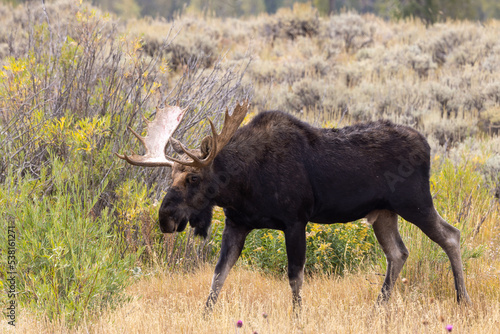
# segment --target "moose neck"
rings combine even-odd
[[[242,175],[244,171],[243,167],[233,152],[227,152],[231,150],[224,149],[216,158],[211,168],[212,178],[211,187],[212,194],[207,194],[212,196],[214,204],[221,207],[228,207],[236,205],[239,201],[239,196],[242,185],[241,183],[244,179]]]

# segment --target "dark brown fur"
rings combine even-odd
[[[294,305],[299,305],[305,258],[305,227],[308,222],[327,224],[347,222],[367,217],[386,255],[388,263],[387,273],[379,300],[387,300],[408,253],[397,231],[397,214],[416,225],[445,250],[451,260],[458,299],[470,300],[465,289],[459,247],[460,232],[442,219],[434,208],[429,186],[430,148],[424,137],[414,129],[384,121],[379,121],[336,129],[322,129],[313,127],[285,113],[273,111],[259,114],[247,125],[240,128],[208,168],[194,168],[175,164],[173,170],[173,185],[164,199],[160,211],[160,225],[163,232],[182,231],[189,220],[198,235],[206,236],[210,225],[212,208],[215,204],[224,208],[226,220],[219,262],[216,267],[212,288],[207,303],[208,308],[215,302],[227,274],[238,258],[243,247],[245,238],[252,229],[269,228],[284,231],[289,265],[288,273],[293,294]],[[207,153],[206,148],[196,154],[203,158]]]

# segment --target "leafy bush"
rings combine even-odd
[[[218,53],[216,49],[217,41],[212,34],[201,35],[198,30],[202,29],[205,30],[205,27],[198,25],[190,27],[190,22],[186,22],[182,26],[178,28],[164,24],[158,26],[157,29],[161,29],[164,33],[159,35],[157,33],[150,34],[151,27],[147,26],[143,39],[143,45],[142,50],[148,55],[152,57],[159,56],[163,56],[168,63],[169,68],[175,71],[182,67],[187,68],[188,64],[194,59],[198,59],[198,63],[205,68],[213,66],[218,57]],[[184,32],[175,36],[165,44],[165,33],[172,34],[174,29],[184,29]]]
[[[500,107],[494,107],[487,110],[481,114],[479,122],[479,128],[486,133],[491,134],[496,134],[500,133]]]
[[[279,38],[289,39],[293,41],[299,37],[311,37],[318,34],[320,27],[320,23],[317,10],[308,4],[294,3],[293,9],[286,8],[282,8],[278,10],[277,14],[270,19],[271,23],[265,23],[262,28],[263,34],[272,40]]]
[[[306,231],[306,264],[305,269],[308,274],[319,272],[334,274],[342,274],[345,270],[354,269],[367,260],[371,260],[374,253],[375,236],[370,226],[360,223],[349,223],[347,224],[321,225],[317,224],[308,224]],[[271,273],[287,273],[287,259],[284,235],[281,231],[267,230],[254,230],[247,238],[242,255],[242,259],[246,265]]]
[[[190,109],[176,135],[188,143],[197,142],[209,131],[208,127],[194,132],[189,129],[209,115],[218,125],[226,108],[247,97],[251,87],[242,85],[242,76],[246,68],[246,59],[225,68],[217,61],[208,73],[199,68],[197,58],[190,59],[184,73],[174,74],[160,54],[150,58],[141,53],[142,39],[122,33],[113,20],[84,5],[72,5],[74,16],[60,25],[36,24],[32,16],[28,18],[31,43],[25,52],[5,60],[0,72],[0,139],[3,144],[0,159],[0,181],[1,227],[5,229],[8,223],[16,224],[17,242],[18,302],[23,306],[33,308],[52,319],[59,319],[76,325],[81,319],[98,315],[103,307],[114,307],[124,299],[123,290],[143,264],[167,264],[171,268],[193,264],[210,258],[215,254],[208,241],[197,246],[191,242],[192,234],[163,237],[156,223],[156,204],[168,181],[167,171],[160,168],[148,171],[119,164],[113,153],[139,146],[135,141],[128,144],[130,134],[126,127],[140,128],[143,122],[139,114],[151,117],[151,110],[163,103],[177,104]],[[2,257],[1,281],[6,284],[5,257]],[[42,9],[29,6],[35,13]],[[49,23],[52,12],[47,8]]]
[[[135,253],[118,252],[120,241],[119,234],[114,233],[112,224],[114,212],[107,208],[96,215],[95,206],[107,185],[106,181],[101,184],[100,189],[93,191],[88,183],[90,178],[86,177],[90,170],[81,156],[75,164],[80,166],[80,173],[74,173],[72,169],[57,157],[52,157],[49,165],[40,171],[40,178],[34,179],[30,176],[20,176],[11,170],[8,179],[9,184],[4,184],[0,189],[0,199],[3,209],[1,215],[1,228],[7,231],[7,224],[14,225],[16,231],[17,289],[19,293],[17,299],[19,303],[43,311],[51,320],[63,319],[70,324],[75,324],[84,317],[99,314],[102,309],[117,302],[124,300],[123,289],[131,282],[130,278],[140,251]],[[7,273],[6,258],[2,257],[1,275],[4,286]],[[7,238],[2,238],[3,249],[7,249]]]
[[[309,108],[313,108],[320,104],[321,99],[324,93],[323,91],[324,85],[323,83],[317,80],[313,80],[308,77],[293,84],[292,88],[292,92],[287,96],[287,109],[299,112]]]
[[[433,134],[433,137],[437,139],[440,145],[444,145],[448,146],[453,145],[459,142],[468,137],[473,136],[477,131],[476,124],[475,120],[471,125],[471,122],[467,120],[457,119],[452,119],[445,122],[439,120],[426,122],[425,126],[428,131]]]
[[[367,46],[373,42],[374,26],[366,22],[367,21],[357,14],[350,12],[338,15],[331,16],[329,24],[329,38],[334,40],[339,39],[342,41],[344,50],[349,53],[352,52],[356,52],[363,47]]]

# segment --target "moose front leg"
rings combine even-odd
[[[240,255],[244,245],[246,237],[250,231],[248,228],[236,225],[230,220],[226,218],[223,234],[219,259],[215,269],[210,292],[206,302],[206,311],[210,311],[217,300],[219,293],[230,270],[236,262]]]
[[[292,289],[293,305],[294,312],[297,314],[300,310],[301,306],[301,292],[304,276],[304,269],[306,254],[306,244],[305,225],[299,225],[295,226],[291,226],[284,231],[288,262],[288,273],[289,283]]]

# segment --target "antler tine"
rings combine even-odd
[[[217,132],[215,127],[211,120],[207,118],[211,127],[212,134],[211,141],[212,143],[210,152],[208,156],[204,159],[200,159],[195,155],[188,150],[182,143],[174,138],[171,138],[170,141],[179,145],[183,152],[194,161],[185,161],[170,157],[168,159],[183,165],[194,167],[204,167],[210,164],[213,159],[215,158],[217,145],[216,140],[217,136]]]
[[[145,145],[144,137],[140,135],[134,130],[129,126],[127,128],[131,131],[134,136],[147,148]]]
[[[165,148],[174,131],[176,130],[182,119],[187,109],[182,109],[177,106],[172,107],[167,105],[165,108],[157,108],[157,112],[153,122],[146,119],[147,129],[147,135],[143,137],[129,127],[130,130],[137,139],[141,142],[145,149],[145,155],[138,155],[134,153],[131,155],[125,155],[115,154],[120,158],[133,165],[153,167],[160,166],[173,166],[173,161],[165,156]]]
[[[174,138],[170,138],[170,141],[176,144],[178,144],[184,153],[193,160],[192,162],[180,160],[175,158],[169,157],[168,158],[168,159],[181,164],[189,166],[198,167],[202,164],[202,160],[192,153],[179,141]]]
[[[217,141],[218,137],[217,131],[213,123],[209,118],[208,120],[211,127],[212,134],[211,138],[211,142],[210,151],[208,155],[203,161],[207,161],[207,164],[211,163],[211,162],[215,157],[218,153],[218,145]]]
[[[237,104],[234,110],[232,115],[230,116],[227,109],[226,110],[224,123],[223,128],[220,135],[219,134],[217,142],[219,147],[219,150],[227,144],[230,140],[243,121],[249,108],[249,104],[248,100],[244,100],[241,104]]]
[[[183,152],[193,160],[191,161],[184,161],[169,157],[167,158],[170,160],[186,166],[196,167],[200,168],[210,165],[217,155],[230,140],[244,119],[249,107],[248,99],[239,104],[237,105],[234,110],[232,115],[230,116],[227,108],[226,108],[223,128],[220,134],[218,134],[212,121],[208,119],[212,131],[210,151],[207,157],[203,159],[200,159],[192,153],[179,142],[180,146]]]

